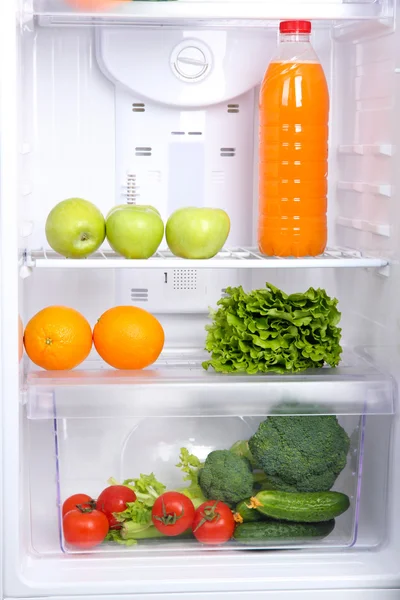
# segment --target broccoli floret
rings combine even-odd
[[[217,450],[210,453],[207,457],[203,467],[199,473],[199,484],[203,493],[208,499],[224,501],[228,504],[235,504],[240,501],[251,496],[253,491],[253,479],[251,467],[249,461],[245,458],[236,455],[228,450]]]
[[[278,490],[309,492],[330,490],[339,474],[346,465],[350,442],[348,435],[338,422],[335,416],[286,416],[278,417],[274,416],[268,418],[260,424],[257,432],[249,439],[249,448],[258,466],[264,471],[272,485]]]

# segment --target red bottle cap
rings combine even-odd
[[[311,33],[311,22],[302,20],[293,20],[291,21],[285,21],[281,22],[279,27],[280,33],[286,34],[301,33],[307,34]]]

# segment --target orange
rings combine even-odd
[[[122,1],[128,1],[126,0],[67,0],[70,5],[75,9],[86,10],[100,10],[104,9],[111,8],[118,4]]]
[[[86,359],[92,349],[92,330],[86,319],[76,310],[62,306],[50,306],[37,313],[28,323],[25,330],[24,341],[26,351],[30,359],[37,365],[47,370],[67,370],[72,369]]]
[[[142,369],[150,365],[159,357],[164,345],[164,331],[158,320],[146,310],[132,306],[120,306],[107,310],[100,318],[94,328],[94,342],[96,349],[105,362],[117,369],[133,370]]]

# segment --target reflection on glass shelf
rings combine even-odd
[[[182,259],[173,255],[168,249],[159,251],[152,257],[146,260],[129,260],[122,257],[110,250],[98,251],[85,259],[77,260],[65,258],[51,250],[43,249],[29,252],[22,263],[21,268],[25,270],[34,268],[47,269],[55,268],[59,269],[116,268],[160,268],[164,269],[173,268],[241,269],[326,268],[358,268],[362,267],[383,268],[389,264],[386,258],[366,256],[360,251],[347,248],[328,247],[323,255],[315,257],[291,258],[265,257],[256,248],[244,247],[236,247],[224,249],[211,259],[205,260]]]
[[[272,0],[199,0],[153,1],[134,1],[112,2],[109,8],[101,12],[87,11],[79,11],[60,0],[33,0],[33,14],[39,18],[39,23],[44,26],[55,26],[60,24],[91,25],[98,23],[115,25],[132,24],[141,24],[163,22],[167,24],[181,21],[200,20],[208,26],[208,21],[219,20],[234,20],[254,22],[267,21],[275,19],[299,18],[332,20],[351,19],[375,19],[393,14],[393,8],[389,0],[356,0],[352,1],[340,0],[310,0],[306,1],[290,0],[279,2]],[[274,27],[275,23],[264,23]]]
[[[393,414],[394,384],[391,377],[351,353],[345,354],[341,366],[335,369],[327,368],[310,370],[296,374],[226,375],[204,370],[200,364],[205,357],[199,350],[188,353],[166,353],[150,368],[140,371],[119,371],[109,368],[101,361],[86,361],[78,370],[55,372],[32,369],[28,372],[26,380],[28,418],[34,419],[75,418],[112,418],[124,416],[146,417],[151,416],[169,417],[188,416],[229,416],[243,414],[250,416],[258,416],[280,411],[283,404],[286,414]]]

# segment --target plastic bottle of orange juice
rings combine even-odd
[[[267,69],[260,92],[260,147],[258,239],[260,252],[272,256],[314,256],[322,253],[326,247],[327,233],[326,213],[327,209],[327,172],[329,97],[327,85],[323,70],[310,43],[311,23],[307,21],[285,21],[280,23],[280,37],[277,54]]]

